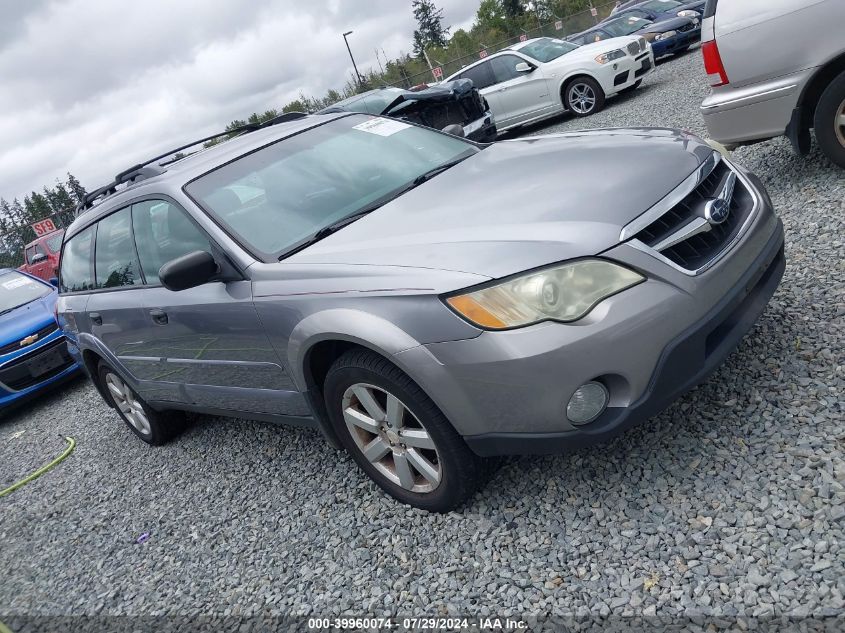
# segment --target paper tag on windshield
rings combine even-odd
[[[2,286],[7,289],[12,289],[35,282],[25,277],[19,277],[9,281],[3,282]]]
[[[370,133],[382,136],[389,136],[405,129],[412,127],[411,125],[396,120],[381,118],[373,118],[354,126],[353,129]]]

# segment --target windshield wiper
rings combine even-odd
[[[279,256],[280,261],[329,236],[353,222],[370,213],[418,186],[426,182],[434,176],[456,165],[470,156],[469,155],[447,162],[430,169],[416,177],[413,181],[351,214],[344,217],[316,231],[311,237]]]

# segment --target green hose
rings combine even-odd
[[[0,622],[0,633],[12,633],[11,629],[9,629],[1,620]]]
[[[7,495],[29,482],[35,479],[48,471],[65,459],[74,449],[76,442],[73,437],[65,437],[68,443],[67,447],[62,454],[49,463],[43,466],[25,478],[15,483],[11,486],[1,491],[0,492],[0,497]],[[0,626],[0,633],[5,633],[2,626]]]

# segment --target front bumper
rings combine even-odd
[[[701,104],[700,110],[706,124],[710,138],[727,145],[733,145],[763,140],[783,135],[787,128],[804,86],[811,75],[811,70],[803,70],[798,73],[783,76],[767,81],[739,88],[728,85],[714,88]]]
[[[6,384],[0,380],[0,410],[4,410],[14,405],[22,404],[36,396],[46,389],[62,382],[76,374],[79,370],[79,366],[65,346],[65,338],[57,331],[48,337],[34,349],[25,351],[14,358],[0,365],[0,373],[6,380],[15,379],[15,384]],[[29,376],[29,371],[25,363],[28,359],[35,358],[51,352],[58,349],[62,357],[62,364],[44,372],[41,376]]]
[[[598,75],[599,82],[606,95],[612,95],[632,86],[655,68],[654,56],[651,48],[647,47],[645,51],[635,56],[628,56],[602,67]]]
[[[699,28],[684,32],[680,32],[668,39],[664,40],[656,40],[651,42],[652,49],[656,58],[676,53],[689,47],[693,44],[700,42],[701,36],[701,30]]]
[[[783,275],[783,230],[767,196],[760,190],[761,208],[741,241],[709,270],[697,276],[686,275],[623,242],[602,255],[645,272],[647,281],[603,301],[588,316],[573,324],[545,323],[509,331],[485,332],[474,338],[418,346],[396,354],[397,363],[407,370],[436,403],[474,451],[481,455],[553,453],[601,440],[650,417],[707,376],[732,351],[763,310]],[[565,416],[566,402],[580,385],[598,378],[610,391],[609,406],[598,419],[586,426],[574,427]]]

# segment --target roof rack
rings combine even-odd
[[[161,164],[152,164],[180,151],[211,140],[226,136],[239,136],[260,129],[281,123],[299,119],[305,117],[307,113],[297,112],[287,112],[261,123],[251,123],[206,137],[180,146],[122,171],[115,176],[114,181],[85,195],[75,211],[77,216],[86,210],[91,208],[98,199],[105,198],[116,193],[119,185],[126,184],[127,186],[154,176],[162,174],[166,171]]]

